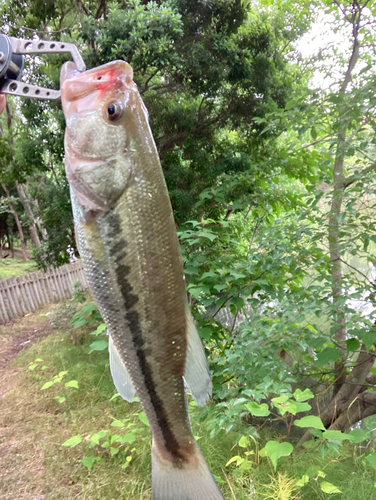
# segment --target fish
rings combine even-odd
[[[70,188],[77,243],[89,287],[106,325],[109,336],[109,363],[115,387],[124,399],[131,402],[137,394],[150,425],[152,436],[151,458],[152,466],[152,500],[221,500],[223,496],[192,434],[187,403],[186,386],[199,406],[206,403],[212,392],[212,382],[204,349],[190,311],[186,293],[181,255],[171,204],[157,150],[149,124],[148,113],[133,79],[133,70],[127,62],[118,60],[80,73],[72,62],[65,63],[61,71],[62,104],[66,121],[65,142],[65,169]]]

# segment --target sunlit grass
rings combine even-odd
[[[34,261],[30,260],[26,261],[22,259],[8,257],[8,258],[4,259],[4,258],[0,259],[0,278],[4,280],[13,277],[17,277],[27,273],[33,272],[38,270]]]

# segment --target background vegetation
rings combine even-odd
[[[125,59],[132,64],[136,81],[147,106],[172,201],[182,249],[190,301],[209,358],[214,381],[213,403],[201,411],[193,407],[194,418],[213,468],[229,498],[319,498],[332,495],[344,498],[373,498],[375,456],[370,439],[376,415],[375,322],[375,157],[375,47],[376,5],[372,2],[318,2],[214,0],[210,1],[51,1],[3,2],[0,13],[6,34],[22,37],[72,41],[80,47],[89,68],[114,59]],[[3,189],[0,231],[3,238],[16,239],[25,253],[28,239],[39,267],[65,263],[67,244],[75,245],[68,189],[63,166],[64,119],[59,103],[10,100],[0,128],[0,181]],[[68,443],[83,462],[78,475],[94,469],[99,477],[106,461],[124,478],[139,478],[134,490],[117,490],[119,498],[138,498],[145,482],[144,429],[136,426],[135,443],[128,443],[130,431],[110,439],[109,421],[72,427],[73,440]],[[115,419],[131,418],[124,426],[139,425],[141,413],[119,401],[109,402],[112,388],[104,355],[105,337],[99,337],[88,355],[85,331],[82,347],[69,347],[69,342],[53,345],[63,358],[73,349],[78,354],[59,365],[47,339],[41,357],[51,369],[51,391],[65,382],[66,370],[83,396],[62,401],[58,411],[66,415],[100,404],[91,392],[99,390],[94,367],[91,382],[85,385],[88,356],[101,356],[104,389],[100,400]],[[28,80],[56,89],[63,57],[51,56],[39,61],[28,59],[25,72]],[[303,35],[322,24],[330,33],[306,59],[299,50]],[[73,325],[101,324],[89,301]],[[355,483],[348,488],[349,475],[339,473],[353,468],[358,471]],[[24,360],[41,368],[37,354],[30,350]],[[89,456],[90,443],[106,449]],[[93,437],[102,427],[107,431],[96,444]],[[107,498],[116,494],[106,490]]]

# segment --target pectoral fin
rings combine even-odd
[[[124,363],[121,358],[119,353],[112,340],[111,335],[109,335],[109,349],[110,369],[114,384],[118,392],[122,398],[129,402],[133,401],[135,394],[135,389],[132,382]]]
[[[192,396],[199,406],[204,406],[212,393],[212,382],[206,357],[203,345],[199,335],[190,311],[187,306],[187,324],[188,344],[186,364],[184,379]]]

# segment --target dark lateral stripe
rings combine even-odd
[[[112,212],[107,218],[110,240],[114,237],[117,241],[111,248],[112,255],[115,259],[116,265],[116,278],[124,300],[125,313],[125,317],[131,331],[133,343],[148,393],[156,415],[157,420],[163,436],[165,447],[172,456],[177,459],[184,459],[179,449],[179,444],[170,427],[165,408],[161,399],[157,394],[156,385],[152,374],[152,370],[146,358],[144,350],[144,341],[140,324],[140,318],[137,311],[133,308],[139,302],[139,297],[133,293],[133,289],[127,278],[130,272],[130,268],[124,264],[127,244],[123,238],[118,239],[121,232],[120,217]]]

